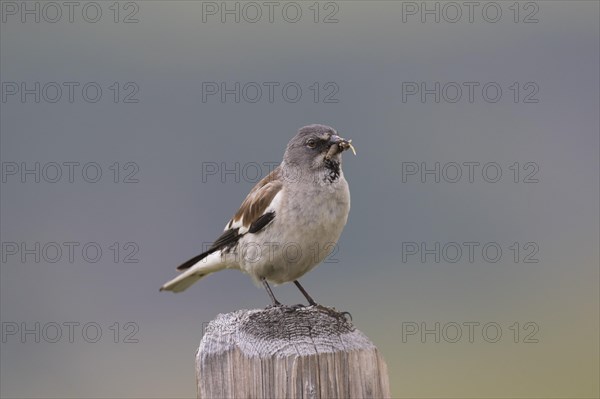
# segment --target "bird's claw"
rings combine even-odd
[[[285,309],[284,310],[289,313],[297,311],[306,307],[305,305],[301,304],[297,304],[289,306],[284,306]]]
[[[338,311],[334,308],[324,307],[326,306],[321,305],[317,305],[317,308],[322,311],[338,319],[343,318],[345,322],[350,322],[353,320],[352,316],[349,312],[345,311],[342,312]],[[348,320],[346,316],[348,316],[350,320]]]
[[[350,322],[354,321],[353,320],[351,313],[346,311],[342,311],[344,312],[340,312],[340,316],[341,314],[347,321],[346,316],[348,316]]]

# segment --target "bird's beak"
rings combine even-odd
[[[330,142],[330,146],[329,150],[326,155],[326,159],[330,159],[337,154],[342,152],[350,148],[354,155],[356,155],[356,152],[352,144],[352,140],[347,140],[337,135],[332,135],[329,141]]]

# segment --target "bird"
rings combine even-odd
[[[188,260],[176,268],[181,274],[164,284],[159,291],[182,292],[200,279],[212,273],[226,269],[236,269],[249,274],[258,286],[263,285],[269,296],[273,306],[283,306],[275,297],[269,283],[276,285],[293,282],[312,307],[318,305],[297,280],[321,263],[334,249],[347,222],[350,209],[350,196],[349,187],[342,170],[342,153],[349,149],[356,155],[352,140],[343,139],[333,127],[319,124],[312,124],[299,129],[287,145],[282,162],[254,186],[232,218],[228,221],[223,232],[206,251]]]

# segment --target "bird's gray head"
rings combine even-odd
[[[354,150],[350,140],[343,139],[338,134],[334,128],[325,125],[313,124],[301,128],[288,144],[284,156],[283,163],[284,167],[295,169],[295,173],[300,173],[310,178],[317,177],[317,179],[332,182],[338,179],[341,172],[341,153],[348,149]]]

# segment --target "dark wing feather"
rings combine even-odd
[[[177,267],[177,270],[185,270],[189,268],[210,254],[220,249],[229,248],[235,245],[242,235],[238,234],[239,229],[235,228],[236,229],[228,229],[213,243],[209,249],[201,254],[196,256]]]
[[[261,216],[255,221],[251,224],[248,230],[248,233],[255,233],[260,231],[261,230],[271,222],[275,217],[275,213],[276,212],[273,211],[266,213]]]
[[[182,271],[188,269],[198,262],[203,259],[210,254],[210,251],[207,251],[203,253],[194,257],[177,267],[176,270]]]

